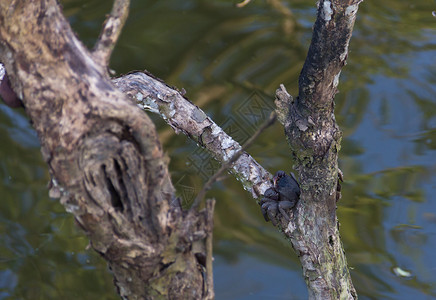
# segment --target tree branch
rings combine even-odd
[[[216,201],[215,199],[207,199],[206,202],[206,224],[207,236],[205,244],[206,252],[206,262],[205,266],[206,270],[206,275],[207,293],[205,296],[205,300],[213,300],[215,296],[214,290],[213,273],[213,229],[214,225],[213,223],[214,209]]]
[[[206,193],[218,179],[226,170],[231,168],[231,165],[237,161],[238,159],[245,151],[257,138],[263,131],[274,123],[276,119],[276,115],[273,111],[270,116],[258,129],[246,142],[238,152],[236,152],[230,160],[224,163],[216,173],[212,176],[209,179],[204,185],[203,187],[197,195],[192,206],[192,208],[196,209],[204,197]]]
[[[113,82],[119,89],[128,95],[142,108],[158,114],[174,129],[176,133],[183,133],[204,148],[208,150],[217,160],[223,164],[229,161],[241,148],[240,144],[228,135],[199,108],[187,99],[177,90],[167,85],[161,80],[146,72],[137,72],[113,79]],[[233,165],[230,171],[239,179],[245,189],[251,192],[253,198],[259,198],[264,194],[265,190],[271,187],[271,181],[272,175],[267,171],[247,153],[244,151]]]
[[[14,89],[23,100],[28,114],[41,142],[41,150],[52,177],[51,195],[59,196],[67,211],[73,213],[78,224],[86,233],[94,250],[106,259],[114,276],[114,282],[122,299],[195,299],[208,292],[197,255],[192,249],[193,243],[204,243],[208,233],[204,229],[208,223],[206,211],[184,213],[181,208],[169,205],[175,197],[174,190],[154,125],[150,119],[120,91],[113,86],[107,75],[106,66],[99,61],[79,41],[62,14],[56,0],[28,1],[18,5],[6,0],[0,2],[0,61],[4,63]],[[106,59],[111,53],[103,42],[102,57]]]
[[[106,21],[104,22],[102,30],[98,39],[94,47],[93,54],[94,60],[102,66],[107,67],[109,63],[110,57],[117,41],[121,33],[123,27],[127,19],[129,10],[130,0],[115,0],[113,6],[111,13],[107,17]]]
[[[357,297],[348,269],[338,229],[336,215],[336,198],[338,174],[337,155],[340,144],[341,134],[334,117],[333,102],[339,80],[339,75],[347,56],[349,42],[358,6],[361,1],[319,1],[318,14],[314,29],[313,39],[299,80],[300,92],[299,96],[295,102],[283,86],[277,91],[277,111],[278,117],[285,127],[285,132],[296,160],[296,168],[299,172],[302,190],[301,199],[290,213],[289,219],[280,215],[278,225],[290,240],[302,263],[304,276],[308,286],[310,299],[351,299]],[[228,144],[232,145],[231,151],[237,151],[241,147],[224,134],[222,138],[210,134],[218,131],[217,127],[202,111],[182,97],[178,92],[148,74],[138,73],[124,76],[114,81],[119,88],[130,95],[143,107],[161,115],[177,132],[181,131],[213,153],[218,160],[224,163],[229,160]],[[252,183],[254,197],[261,195],[271,186],[269,173],[262,188],[255,189],[257,180]],[[251,178],[256,180],[255,176],[245,176],[244,187],[250,187]],[[234,172],[239,164],[238,160],[233,167]]]
[[[6,0],[0,2],[0,60],[4,62],[14,89],[23,101],[41,142],[43,155],[54,178],[53,187],[62,196],[61,201],[89,235],[93,248],[108,260],[114,274],[116,284],[122,297],[144,297],[197,298],[204,279],[198,267],[198,261],[191,250],[193,242],[206,239],[208,233],[197,230],[210,223],[210,212],[190,212],[185,214],[177,207],[170,207],[174,192],[154,127],[150,120],[118,90],[114,88],[107,77],[106,70],[110,55],[126,18],[128,1],[116,1],[111,15],[106,22],[92,54],[77,40],[54,0],[43,0],[27,5],[17,6]],[[320,0],[313,38],[300,78],[300,95],[294,102],[282,86],[278,102],[279,118],[283,123],[301,178],[301,198],[288,218],[282,217],[278,225],[290,239],[301,261],[311,299],[350,299],[356,296],[347,267],[338,229],[336,215],[337,153],[340,147],[341,134],[333,116],[333,106],[341,69],[345,64],[352,30],[359,1]],[[240,153],[241,147],[197,107],[182,96],[179,92],[146,73],[134,73],[113,80],[120,90],[129,95],[144,108],[160,114],[177,132],[183,132],[211,153],[224,164]],[[271,185],[271,175],[244,151],[233,165],[232,171],[255,198],[261,196]],[[161,285],[170,285],[164,292]],[[24,18],[29,22],[16,22]],[[210,254],[210,239],[207,245]]]
[[[334,97],[337,91],[341,69],[345,66],[348,53],[348,48],[359,3],[363,0],[320,0],[311,43],[299,80],[299,95],[295,102],[282,85],[276,92],[278,117],[284,125],[288,142],[292,151],[296,169],[299,173],[301,192],[300,199],[291,215],[291,221],[287,223],[286,218],[281,218],[280,222],[300,258],[309,292],[309,299],[350,299],[357,298],[356,292],[352,283],[339,233],[336,212],[338,173],[338,153],[342,136],[334,116]]]

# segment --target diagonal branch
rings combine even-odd
[[[202,189],[198,194],[193,203],[192,208],[197,208],[206,193],[219,178],[227,169],[230,169],[231,165],[238,160],[238,159],[245,151],[257,138],[263,131],[274,123],[276,119],[276,113],[272,112],[270,116],[259,128],[247,141],[238,152],[236,152],[232,158],[221,166],[221,168],[211,177],[209,179],[206,183]]]
[[[180,92],[161,81],[150,74],[143,72],[137,72],[117,78],[112,81],[119,89],[130,96],[142,108],[158,114],[178,133],[183,133],[211,153],[215,159],[223,164],[227,162],[241,149],[241,145],[232,138],[199,108],[183,96]],[[258,198],[264,194],[265,190],[271,187],[271,181],[272,175],[248,154],[244,151],[232,166],[230,170],[241,183],[246,190],[251,191],[254,198]]]
[[[101,66],[108,67],[110,57],[117,41],[120,35],[128,15],[130,0],[115,0],[111,13],[107,17],[106,21],[104,22],[102,30],[98,39],[94,47],[93,53],[94,60],[98,62]]]

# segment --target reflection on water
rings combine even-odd
[[[341,233],[357,291],[362,299],[419,299],[436,296],[436,261],[433,252],[436,247],[436,209],[435,205],[436,93],[436,39],[435,20],[431,13],[434,9],[426,0],[362,2],[351,43],[348,64],[342,73],[335,113],[344,135],[339,163],[346,176],[338,211]],[[129,19],[113,58],[111,67],[119,73],[146,68],[171,84],[187,90],[187,96],[241,142],[253,131],[270,107],[275,89],[283,82],[295,97],[297,90],[297,79],[307,51],[315,9],[312,1],[254,1],[241,10],[228,1],[133,1]],[[48,173],[39,151],[37,139],[22,111],[0,106],[0,182],[0,299],[117,299],[104,262],[94,253],[86,248],[88,241],[75,226],[72,218],[57,201],[49,199],[47,191]],[[287,243],[271,225],[264,222],[257,205],[233,178],[229,177],[209,192],[217,198],[215,221],[215,286],[218,299],[305,299],[307,295],[298,260]],[[193,143],[177,135],[160,120],[156,119],[161,139],[171,159],[170,167],[176,187],[187,205],[217,165]],[[64,10],[81,39],[89,46],[93,44],[105,15],[110,9],[109,1],[93,1],[63,0]],[[272,173],[279,169],[291,170],[292,164],[281,126],[276,124],[265,132],[248,151]],[[199,162],[202,169],[209,172],[198,172]]]

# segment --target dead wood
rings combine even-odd
[[[42,152],[53,177],[51,195],[58,196],[90,238],[92,247],[107,260],[113,273],[119,294],[126,299],[149,299],[165,297],[175,299],[213,298],[212,279],[204,276],[204,255],[210,253],[211,215],[212,204],[208,203],[209,211],[182,211],[174,194],[165,159],[152,122],[137,106],[136,101],[144,108],[160,114],[177,132],[182,132],[213,153],[214,157],[225,163],[242,148],[198,108],[182,96],[179,92],[146,73],[129,74],[111,82],[107,73],[107,63],[126,16],[126,1],[117,1],[93,52],[89,52],[75,37],[54,0],[43,0],[25,4],[8,1],[0,2],[0,59],[6,66],[14,91],[22,100],[41,142]],[[345,64],[350,39],[359,1],[325,1],[319,1],[317,20],[309,52],[300,77],[299,94],[295,102],[283,86],[277,91],[278,119],[283,123],[300,179],[301,198],[288,217],[281,218],[278,226],[290,240],[300,259],[311,299],[356,299],[339,234],[336,210],[338,168],[337,158],[340,147],[341,133],[334,119],[334,100],[341,70]],[[271,185],[271,175],[244,152],[232,166],[232,171],[256,199]],[[205,263],[211,268],[210,260]]]
[[[205,248],[194,247],[203,253],[194,253],[193,243],[204,243],[211,223],[206,212],[183,212],[175,203],[174,189],[169,176],[166,161],[153,124],[145,114],[111,83],[104,64],[112,46],[103,41],[105,47],[96,47],[97,52],[91,53],[78,41],[54,0],[28,2],[4,1],[0,2],[0,60],[5,64],[14,90],[23,101],[27,113],[40,139],[43,156],[48,165],[52,178],[51,195],[60,197],[67,210],[72,213],[80,226],[90,238],[91,246],[106,259],[113,274],[118,293],[125,299],[152,299],[156,298],[187,299],[201,298],[206,293],[203,267],[197,258],[200,254],[205,255]]]

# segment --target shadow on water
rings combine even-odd
[[[362,2],[351,43],[348,64],[343,70],[336,103],[336,117],[344,134],[339,164],[345,175],[342,198],[338,205],[341,234],[355,285],[361,299],[424,299],[436,296],[436,260],[433,252],[436,247],[435,171],[436,167],[436,64],[436,19],[431,14],[436,8],[425,0]],[[312,1],[255,1],[241,10],[228,1],[133,1],[129,19],[113,56],[111,67],[119,73],[146,68],[172,85],[186,89],[188,97],[240,142],[244,142],[273,108],[272,102],[275,89],[283,82],[296,97],[298,78],[310,41],[315,9]],[[56,200],[49,200],[47,191],[48,173],[39,151],[38,141],[23,112],[0,105],[0,174],[2,199],[0,206],[0,299],[117,299],[105,262],[87,248],[88,241],[75,226],[72,218]],[[307,293],[299,262],[289,245],[271,225],[264,222],[257,205],[233,178],[229,177],[209,193],[217,199],[215,222],[215,286],[218,299],[306,299]],[[159,119],[155,118],[164,147],[171,158],[171,173],[179,194],[187,205],[218,165],[204,152],[183,136],[178,136]],[[64,11],[81,39],[91,48],[105,15],[112,4],[107,1],[64,1]],[[264,133],[248,151],[271,172],[281,169],[291,171],[292,164],[281,126],[276,124]]]

